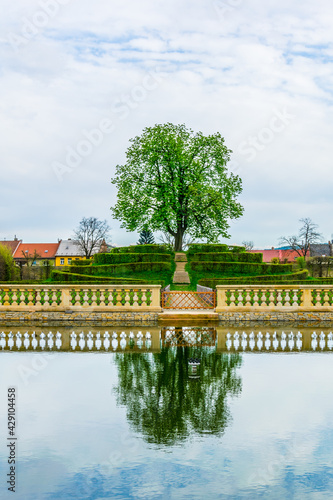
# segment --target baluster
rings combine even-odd
[[[270,288],[269,291],[269,307],[274,306],[275,306],[275,290],[272,288]]]
[[[91,306],[97,306],[97,297],[96,293],[97,291],[94,287],[91,291]]]
[[[13,289],[12,302],[12,306],[16,306],[18,305],[17,300],[18,302],[18,289],[13,288],[15,289]]]
[[[80,290],[81,289],[77,288],[75,290],[75,295],[74,302],[73,306],[76,306],[81,305],[81,301]]]
[[[138,291],[137,289],[133,289],[133,307],[138,307],[139,303],[138,305]]]
[[[3,306],[7,306],[11,305],[9,303],[9,289],[4,289],[5,294],[4,292],[3,302]]]
[[[316,308],[320,308],[322,307],[321,302],[321,290],[315,290],[315,298],[316,302],[315,306]]]
[[[259,305],[258,289],[254,289],[253,292],[254,292],[253,301],[253,305],[254,307],[258,307]]]
[[[251,306],[251,300],[250,289],[247,288],[246,291],[245,306]]]
[[[86,288],[84,289],[83,290],[83,307],[87,307],[89,306],[88,299],[89,301],[88,293],[88,289]]]
[[[236,300],[235,294],[235,290],[232,289],[228,292],[230,292],[230,307],[235,307],[235,298]]]
[[[128,307],[130,304],[130,291],[131,290],[127,289],[125,291],[125,302],[124,307]]]
[[[324,302],[323,306],[326,307],[327,307],[331,304],[329,304],[330,299],[329,295],[329,291],[330,290],[326,289],[324,291]]]
[[[290,307],[290,298],[289,294],[291,290],[282,290],[284,291],[286,295],[285,296],[284,303],[285,307]]]
[[[282,305],[282,296],[280,288],[277,292],[277,300],[276,298],[277,302],[277,307],[282,307],[283,303]]]
[[[41,305],[41,289],[38,288],[36,291],[36,304],[34,305],[38,306]]]

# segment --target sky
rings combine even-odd
[[[140,134],[144,128],[160,123],[173,122],[206,134],[220,132],[232,154],[228,169],[242,177],[243,191],[239,199],[244,208],[244,216],[230,224],[230,244],[240,244],[245,240],[252,240],[256,249],[278,246],[280,237],[297,233],[300,226],[299,219],[309,217],[318,225],[324,241],[331,240],[333,129],[332,111],[333,95],[333,6],[329,0],[260,1],[256,0],[185,0],[181,2],[153,0],[94,0],[0,0],[1,11],[0,28],[0,84],[1,88],[0,121],[1,174],[0,189],[0,239],[12,239],[14,235],[26,242],[52,242],[72,236],[82,217],[106,219],[111,227],[111,241],[116,245],[125,245],[137,242],[137,233],[128,233],[111,217],[110,208],[116,201],[116,187],[110,183],[117,164],[123,164],[130,139]]]

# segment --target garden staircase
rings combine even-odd
[[[173,278],[173,283],[182,284],[188,284],[190,283],[190,279],[188,274],[185,270],[185,266],[187,262],[187,257],[185,253],[176,253],[175,255],[176,269]]]

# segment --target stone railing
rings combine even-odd
[[[121,285],[29,285],[0,285],[0,311],[102,311],[147,311],[157,312],[161,311],[160,302],[160,285],[139,285],[141,286]]]
[[[257,311],[273,310],[278,311],[333,311],[333,286],[321,285],[322,286],[298,285],[291,286],[285,285],[239,285],[225,286],[219,285],[217,288],[217,303],[216,312]]]

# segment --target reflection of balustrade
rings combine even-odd
[[[14,350],[23,352],[28,351],[59,351],[82,352],[98,351],[131,352],[160,352],[161,347],[192,347],[216,350],[218,352],[294,352],[305,351],[320,352],[333,350],[333,332],[329,329],[315,331],[309,328],[302,328],[302,331],[279,328],[273,331],[268,331],[264,328],[253,330],[254,329],[238,330],[234,327],[227,328],[223,327],[165,327],[161,329],[153,326],[148,328],[138,327],[124,327],[101,331],[96,329],[75,329],[66,328],[59,330],[51,331],[40,328],[33,331],[23,331],[22,328],[8,331],[0,331],[0,351]]]
[[[158,329],[153,328],[149,331],[145,330],[115,331],[96,332],[90,331],[86,332],[82,331],[62,332],[28,332],[12,331],[0,333],[0,350],[31,351],[108,351],[148,351],[152,352],[160,349],[160,337]]]
[[[226,286],[219,285],[217,288],[217,303],[216,312],[243,311],[289,311],[332,311],[333,303],[333,287],[324,285],[315,287],[307,285],[306,286],[298,285],[291,286],[283,285],[252,285],[244,286],[240,285]]]
[[[91,285],[87,286],[79,285],[30,285],[26,286],[22,285],[0,285],[0,311],[21,311],[25,310],[34,311],[62,311],[67,310],[80,311],[84,310],[95,311],[160,311],[160,285],[153,285],[136,287],[115,285]]]

